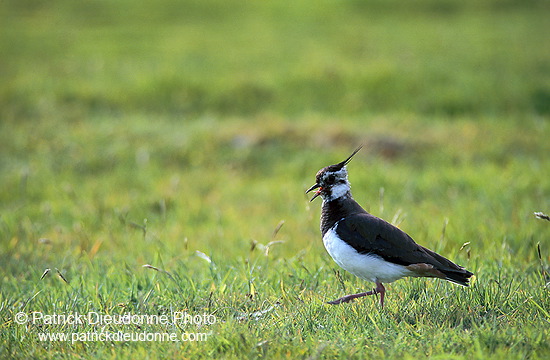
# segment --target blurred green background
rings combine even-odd
[[[1,2],[0,63],[0,176],[5,217],[14,216],[14,225],[33,212],[31,223],[44,223],[44,206],[51,222],[35,228],[51,232],[55,223],[70,227],[82,220],[83,203],[91,215],[131,207],[137,222],[154,217],[143,204],[165,202],[176,210],[165,228],[174,227],[173,234],[181,237],[181,225],[199,236],[216,238],[216,232],[207,231],[227,207],[240,209],[221,229],[243,229],[228,241],[213,240],[213,246],[226,246],[256,233],[253,229],[296,216],[297,228],[304,210],[302,190],[309,186],[318,168],[342,159],[361,142],[367,144],[353,173],[359,194],[375,205],[381,188],[396,196],[384,199],[396,203],[391,215],[403,207],[410,214],[421,200],[436,206],[464,204],[461,215],[468,216],[473,206],[493,207],[492,202],[537,201],[548,208],[548,172],[550,88],[549,4],[545,1],[349,1],[161,1],[157,2],[111,1],[24,1]],[[475,205],[479,197],[452,192],[454,188],[501,197]],[[258,217],[251,225],[239,219],[248,202]],[[298,236],[296,250],[311,240]],[[439,209],[448,217],[457,210]],[[79,195],[84,200],[79,204],[70,198]],[[14,237],[12,229],[4,238]]]
[[[548,115],[550,108],[548,25],[548,5],[546,1],[449,0],[379,1],[181,1],[138,2],[132,1],[23,1],[2,1],[1,64],[1,106],[3,119],[19,120],[47,116],[62,109],[69,116],[81,119],[97,113],[161,113],[176,116],[181,120],[206,114],[246,116],[269,112],[289,116],[310,112],[341,116],[409,112],[422,115]]]

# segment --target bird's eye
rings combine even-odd
[[[328,175],[327,180],[328,183],[333,183],[335,180],[335,176],[333,174],[329,174],[331,175]]]

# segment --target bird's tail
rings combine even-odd
[[[445,276],[444,279],[455,283],[464,286],[469,286],[469,280],[474,274],[463,267],[436,253],[424,247],[422,247],[425,252],[433,257],[436,262],[432,263],[437,270]]]
[[[469,281],[470,279],[473,275],[473,273],[463,268],[456,270],[446,270],[448,269],[442,270],[438,270],[440,271],[445,275],[445,279],[454,283],[464,286],[469,286]]]

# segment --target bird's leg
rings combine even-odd
[[[376,288],[370,291],[356,294],[347,295],[338,299],[331,301],[327,303],[330,304],[335,305],[343,303],[347,303],[354,299],[362,297],[371,295],[380,294],[380,304],[383,308],[384,304],[385,289],[382,283],[378,282],[376,282]]]
[[[376,288],[374,289],[375,293],[381,294],[380,295],[380,305],[382,309],[384,306],[385,288],[382,283],[378,282],[376,282]]]
[[[374,290],[370,291],[356,294],[347,295],[335,300],[327,302],[329,304],[335,305],[343,303],[347,303],[354,299],[366,296],[375,294]]]

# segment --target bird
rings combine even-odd
[[[386,290],[383,284],[390,283],[405,277],[427,277],[443,279],[464,286],[468,286],[473,273],[431,250],[418,244],[404,231],[384,220],[369,213],[354,200],[351,193],[351,187],[348,177],[347,165],[363,146],[359,146],[346,160],[323,168],[316,173],[316,183],[307,190],[306,194],[316,190],[310,202],[319,197],[323,198],[322,205],[320,227],[323,243],[328,253],[339,266],[357,277],[374,283],[376,287],[369,291],[344,296],[328,303],[334,305],[350,302],[354,299],[366,296],[380,294],[380,307],[383,308]]]

